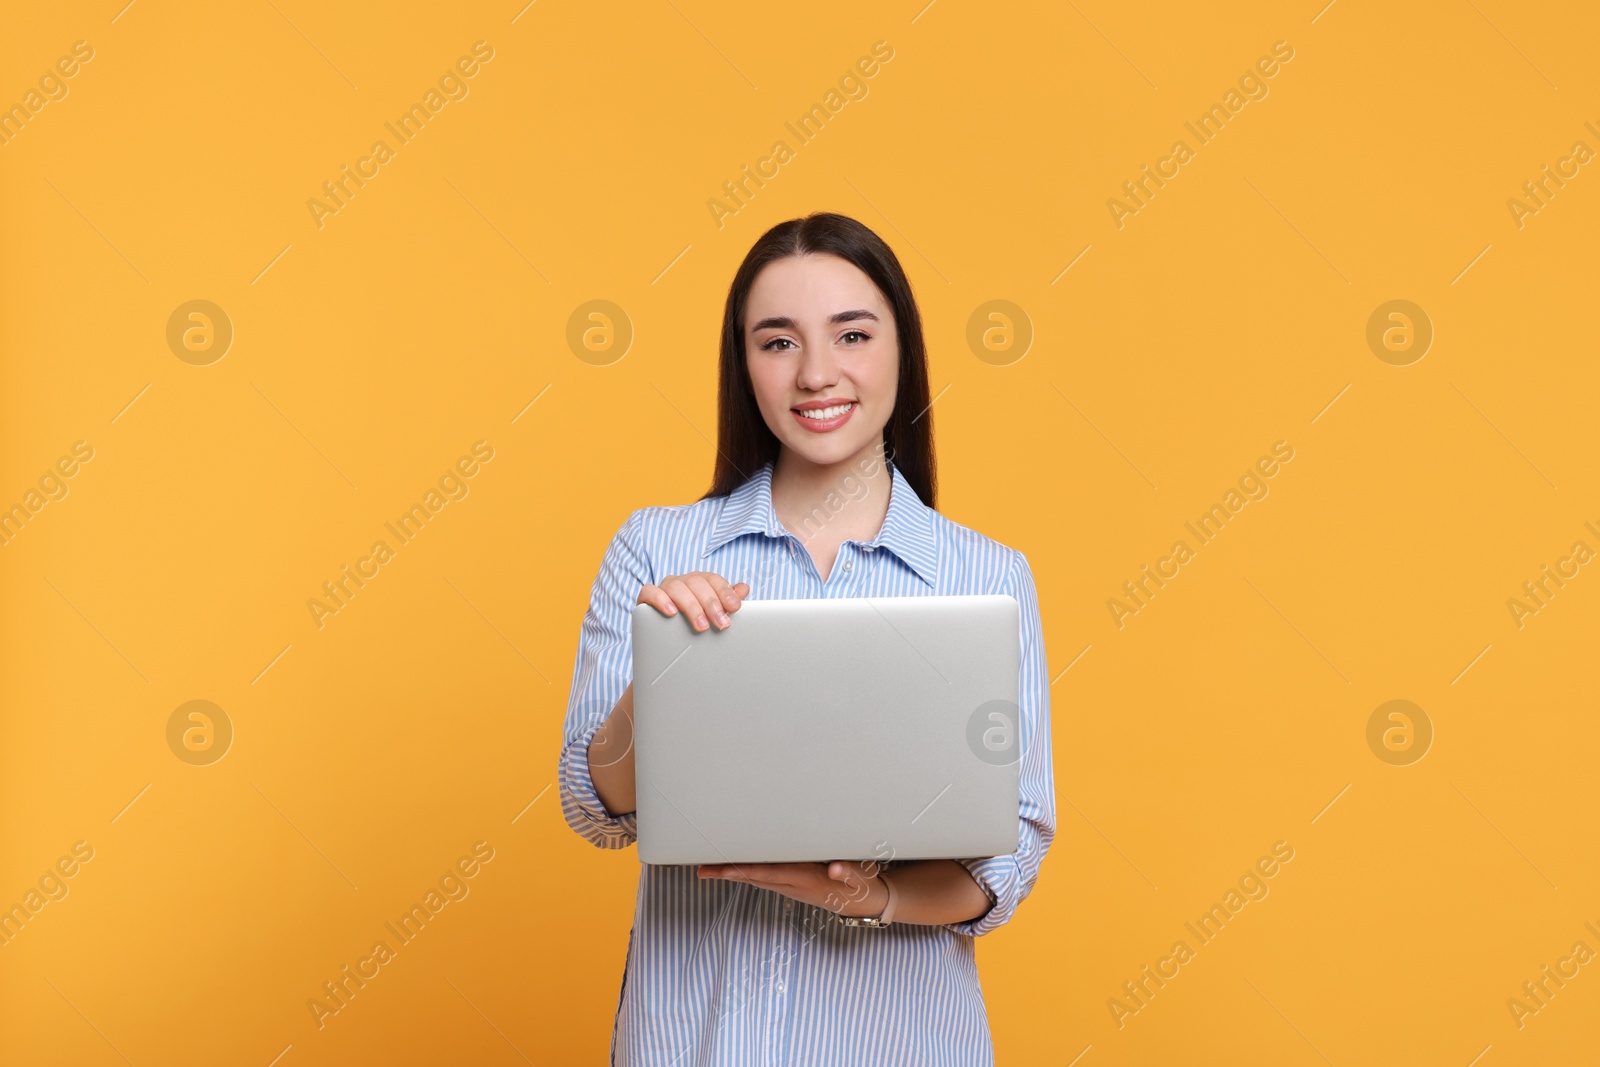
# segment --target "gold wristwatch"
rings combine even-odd
[[[897,892],[893,882],[886,872],[880,872],[878,877],[888,891],[887,903],[878,917],[856,917],[840,915],[839,919],[845,926],[881,928],[891,925],[897,902]]]

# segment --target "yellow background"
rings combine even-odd
[[[729,280],[752,240],[773,223],[823,208],[856,216],[891,242],[911,275],[928,328],[944,513],[1028,554],[1038,584],[1051,665],[1059,832],[1033,897],[977,949],[1000,1063],[1553,1064],[1593,1060],[1600,1016],[1600,964],[1591,962],[1519,1030],[1505,1003],[1600,924],[1594,654],[1600,583],[1592,563],[1519,630],[1505,602],[1600,524],[1594,286],[1600,178],[1592,161],[1520,229],[1505,202],[1600,124],[1592,7],[1509,3],[1128,5],[622,3],[340,4],[104,2],[11,5],[0,41],[0,104],[17,101],[80,39],[95,55],[0,153],[1,504],[10,507],[79,439],[95,455],[1,552],[0,904],[17,901],[80,839],[95,855],[0,953],[0,1062],[86,1064],[598,1063],[606,1056],[637,880],[634,852],[597,852],[566,829],[552,783],[579,624],[604,545],[632,508],[696,499],[711,477],[716,335]],[[320,1031],[306,1005],[480,839],[496,850],[470,889]],[[1120,630],[1105,605],[1279,439],[1296,449],[1270,487]],[[305,605],[479,439],[496,450],[469,487],[320,630]],[[1271,887],[1119,1030],[1107,1004],[1280,839],[1296,850]],[[480,39],[495,58],[320,229],[306,205]],[[1437,331],[1424,359],[1392,367],[1366,346],[1367,318],[1389,299],[1415,301]],[[1436,737],[1420,763],[1388,766],[1366,745],[1367,718],[1392,698],[1424,708]],[[187,766],[166,743],[172,710],[196,698],[220,705],[236,733],[220,763]],[[223,307],[236,335],[221,361],[194,367],[167,348],[168,316],[194,298]],[[621,361],[596,367],[567,347],[568,316],[594,298],[624,308],[636,335]],[[967,347],[969,316],[995,298],[1023,308],[1035,333],[1023,359],[995,367]],[[784,130],[881,39],[895,53],[809,145]],[[1207,146],[1184,131],[1280,40],[1295,55]],[[1105,202],[1182,137],[1196,157],[1119,230]],[[706,202],[782,138],[795,156],[719,230]]]

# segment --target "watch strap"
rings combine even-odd
[[[877,877],[884,885],[888,894],[886,903],[881,913],[877,916],[839,916],[840,921],[846,926],[880,928],[891,926],[898,901],[898,893],[893,881],[889,877],[886,871],[881,870]]]
[[[891,923],[897,906],[898,894],[893,880],[888,876],[887,871],[880,871],[879,878],[883,883],[888,891],[887,903],[879,917],[879,922],[886,927]]]

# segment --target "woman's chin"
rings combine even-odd
[[[807,434],[804,439],[784,441],[785,446],[795,457],[815,466],[833,466],[853,459],[872,442],[854,437],[847,439],[830,434],[826,435]]]

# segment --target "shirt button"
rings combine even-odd
[[[870,553],[875,551],[876,546],[872,545],[865,545],[862,550],[865,552]]]
[[[777,992],[781,993],[785,992],[786,987],[784,982],[780,981],[775,986]]]
[[[846,561],[843,570],[847,572],[851,571],[853,568],[853,561]]]

